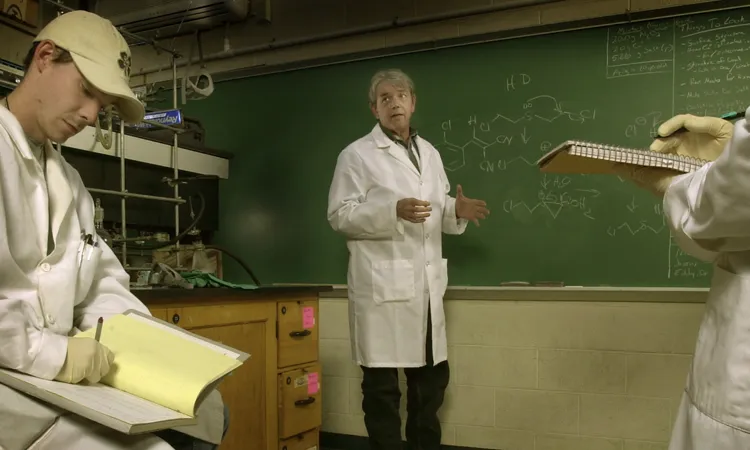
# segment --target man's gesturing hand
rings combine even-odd
[[[397,217],[413,223],[421,223],[425,222],[426,218],[430,216],[430,212],[432,209],[429,202],[412,198],[405,198],[397,202]]]
[[[457,185],[457,192],[455,205],[456,215],[459,218],[470,220],[477,226],[479,226],[479,220],[484,219],[490,213],[486,206],[486,202],[482,200],[474,199],[469,198],[463,195],[462,185]]]

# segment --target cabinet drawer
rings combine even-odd
[[[167,310],[164,308],[149,308],[149,311],[153,317],[157,318],[161,320],[167,321]]]
[[[285,301],[277,303],[278,337],[278,367],[282,368],[318,361],[318,300],[311,299],[298,301]]]
[[[319,429],[314,429],[290,438],[280,440],[279,445],[279,450],[318,450],[319,442]]]
[[[279,439],[286,439],[318,427],[322,424],[321,391],[321,383],[322,379],[320,365],[313,364],[303,368],[280,373],[278,383],[279,425]]]

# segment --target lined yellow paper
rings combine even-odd
[[[242,364],[241,362],[185,336],[182,331],[172,330],[163,326],[126,315],[117,315],[108,319],[103,323],[100,342],[114,353],[115,357],[114,363],[110,371],[100,382],[190,416],[194,418],[197,407],[196,403],[202,392],[214,382]],[[76,335],[94,338],[95,330],[91,329]]]

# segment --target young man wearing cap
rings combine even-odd
[[[133,309],[148,313],[147,308],[129,291],[127,274],[106,242],[99,240],[85,259],[77,257],[82,233],[95,236],[92,199],[77,172],[52,146],[50,141],[62,143],[96,121],[99,110],[113,104],[122,119],[133,124],[142,120],[145,108],[129,88],[130,51],[124,39],[110,22],[92,13],[77,11],[60,15],[41,31],[27,57],[25,78],[15,91],[0,102],[0,268],[0,366],[40,378],[70,383],[97,382],[107,373],[113,361],[113,353],[94,339],[75,337],[76,332],[95,326],[97,319]],[[225,411],[218,392],[214,392],[199,410],[199,425],[153,435],[127,436],[32,398],[0,384],[0,450],[128,449],[214,449],[226,431]]]

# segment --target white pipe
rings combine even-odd
[[[120,132],[118,136],[120,156],[120,188],[121,192],[126,192],[125,157],[124,121],[120,121]],[[127,238],[126,221],[126,198],[124,195],[121,199],[121,210],[122,232],[123,237]],[[122,264],[125,268],[127,265],[127,245],[123,242],[122,251]]]
[[[133,198],[150,200],[181,204],[187,202],[183,199],[176,199],[172,197],[165,197],[155,196],[144,194],[131,193],[127,191],[118,191],[96,188],[87,188],[88,192],[108,195],[119,196],[127,198]]]
[[[223,51],[205,55],[200,62],[204,63],[265,51],[307,44],[353,36],[396,28],[463,18],[471,16],[526,7],[559,2],[564,0],[510,0],[501,4],[427,16],[405,19],[396,18],[392,21],[313,36],[244,47],[227,52]],[[149,68],[143,68],[138,72],[137,76],[143,76],[169,69],[172,65],[163,65]],[[191,63],[183,57],[177,66],[182,67]]]
[[[178,157],[179,147],[178,134],[173,132],[173,145],[172,149],[173,161],[173,177],[176,181],[179,177],[179,162]],[[173,89],[173,108],[178,109],[177,79],[177,63],[176,58],[172,57]],[[175,225],[175,237],[179,236],[180,232],[180,204],[176,203],[174,207]],[[180,243],[178,239],[175,243],[176,257],[176,266],[179,270],[181,266],[180,261]],[[175,200],[179,199],[179,183],[174,183],[174,196]]]

